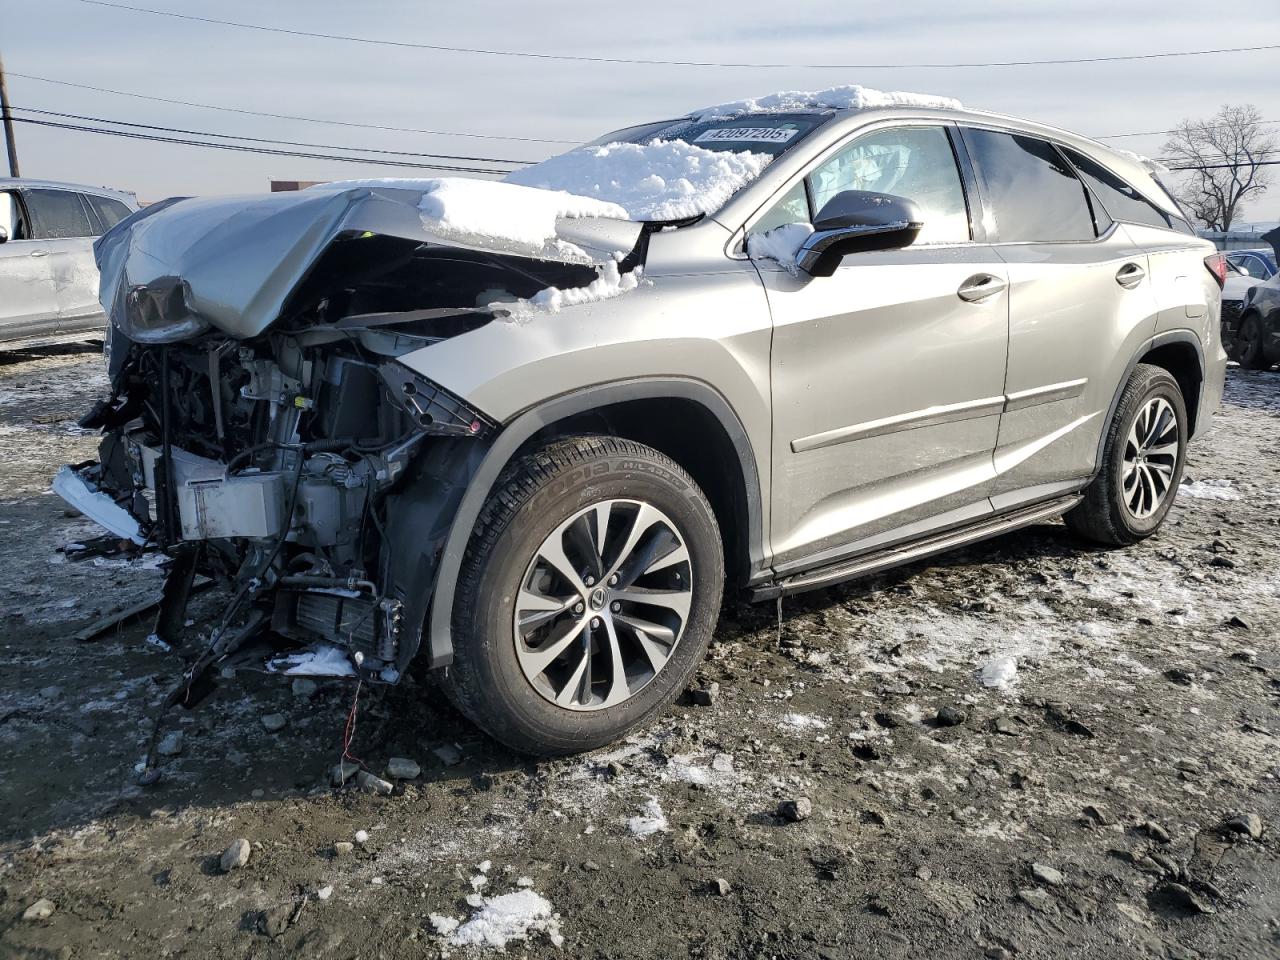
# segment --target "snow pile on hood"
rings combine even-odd
[[[887,92],[857,85],[842,85],[815,92],[799,91],[784,91],[757,98],[749,98],[703,108],[693,112],[692,116],[701,121],[754,113],[780,113],[811,109],[846,109],[857,110],[890,107],[920,107],[936,109],[962,109],[962,104],[954,98],[898,91]]]
[[[511,251],[540,256],[554,251],[563,256],[567,243],[556,238],[556,219],[561,218],[597,217],[611,219],[627,219],[627,211],[618,205],[553,189],[534,189],[508,182],[495,182],[461,178],[442,178],[429,183],[418,206],[424,229],[444,239],[473,244],[488,245],[496,241]]]
[[[429,918],[435,929],[452,946],[480,946],[502,949],[513,940],[528,941],[532,933],[544,932],[555,947],[562,946],[564,939],[560,931],[558,915],[553,914],[550,902],[543,896],[531,890],[523,889],[500,896],[484,899],[479,909],[464,924],[453,918],[431,913]]]
[[[678,140],[656,140],[646,144],[620,142],[580,148],[511,173],[505,179],[506,184],[564,191],[624,209],[630,219],[642,221],[680,220],[715,211],[747,183],[756,178],[773,158],[764,153],[713,151]]]
[[[497,300],[482,305],[488,309],[505,313],[509,318],[518,322],[527,321],[540,314],[556,313],[565,307],[598,302],[616,297],[637,288],[641,281],[643,267],[638,267],[623,274],[616,262],[607,262],[596,267],[598,277],[587,286],[571,288],[546,287],[529,299]]]
[[[338,181],[312,186],[309,190],[345,190],[363,187],[421,191],[422,196],[418,206],[423,228],[440,239],[475,246],[495,248],[515,254],[589,263],[592,258],[576,244],[557,238],[556,219],[597,218],[627,220],[628,212],[618,205],[583,196],[575,196],[558,189],[534,189],[512,183],[457,177],[436,178],[386,178]]]

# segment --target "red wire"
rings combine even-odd
[[[362,681],[361,677],[357,682],[352,704],[349,711],[344,729],[343,748],[340,761],[350,760],[363,769],[367,767],[364,762],[350,752],[350,746],[356,730],[358,703]]]

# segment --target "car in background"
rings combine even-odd
[[[1280,272],[1266,281],[1252,286],[1244,297],[1238,327],[1231,340],[1226,339],[1226,329],[1224,320],[1224,343],[1230,356],[1246,369],[1264,370],[1280,362]]]
[[[1224,344],[1234,344],[1238,334],[1243,304],[1250,290],[1255,286],[1275,276],[1277,272],[1275,254],[1268,250],[1250,249],[1246,250],[1225,251],[1224,256],[1227,272],[1222,291],[1222,319]]]
[[[105,334],[106,317],[98,301],[98,272],[93,253],[93,241],[139,208],[134,195],[108,189],[29,179],[0,178],[0,344],[28,346]]]
[[[1278,273],[1276,255],[1272,251],[1265,249],[1249,249],[1243,250],[1226,251],[1225,256],[1228,262],[1238,270],[1241,275],[1253,278],[1257,281],[1265,281],[1270,279]]]

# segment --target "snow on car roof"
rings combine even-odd
[[[692,112],[691,116],[703,120],[752,114],[786,112],[817,109],[858,110],[892,107],[921,107],[935,109],[959,110],[964,108],[959,100],[950,97],[899,91],[887,92],[855,84],[837,86],[818,91],[782,91],[756,98],[749,98],[706,107]]]

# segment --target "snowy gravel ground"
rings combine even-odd
[[[1125,551],[1086,550],[1051,523],[879,578],[785,601],[781,610],[726,603],[715,645],[694,686],[719,685],[710,707],[682,701],[640,735],[591,756],[537,763],[500,749],[462,721],[422,679],[361,695],[353,752],[381,776],[390,757],[413,758],[423,772],[384,797],[328,785],[354,689],[348,681],[321,681],[313,692],[265,675],[225,685],[199,709],[172,718],[183,739],[155,788],[133,784],[149,711],[176,668],[172,657],[144,644],[145,624],[81,645],[69,635],[91,617],[156,591],[161,573],[150,563],[67,561],[57,548],[93,534],[45,491],[55,466],[93,456],[94,439],[72,425],[102,385],[99,356],[75,353],[0,357],[0,548],[9,572],[0,588],[0,957],[465,957],[469,956],[883,958],[1268,958],[1280,957],[1280,375],[1230,372],[1224,412],[1190,457],[1188,487],[1159,537]],[[224,873],[222,854],[239,837],[250,841],[248,863]],[[198,627],[217,601],[205,596],[194,610]],[[262,719],[274,713],[287,722],[272,733]]]

